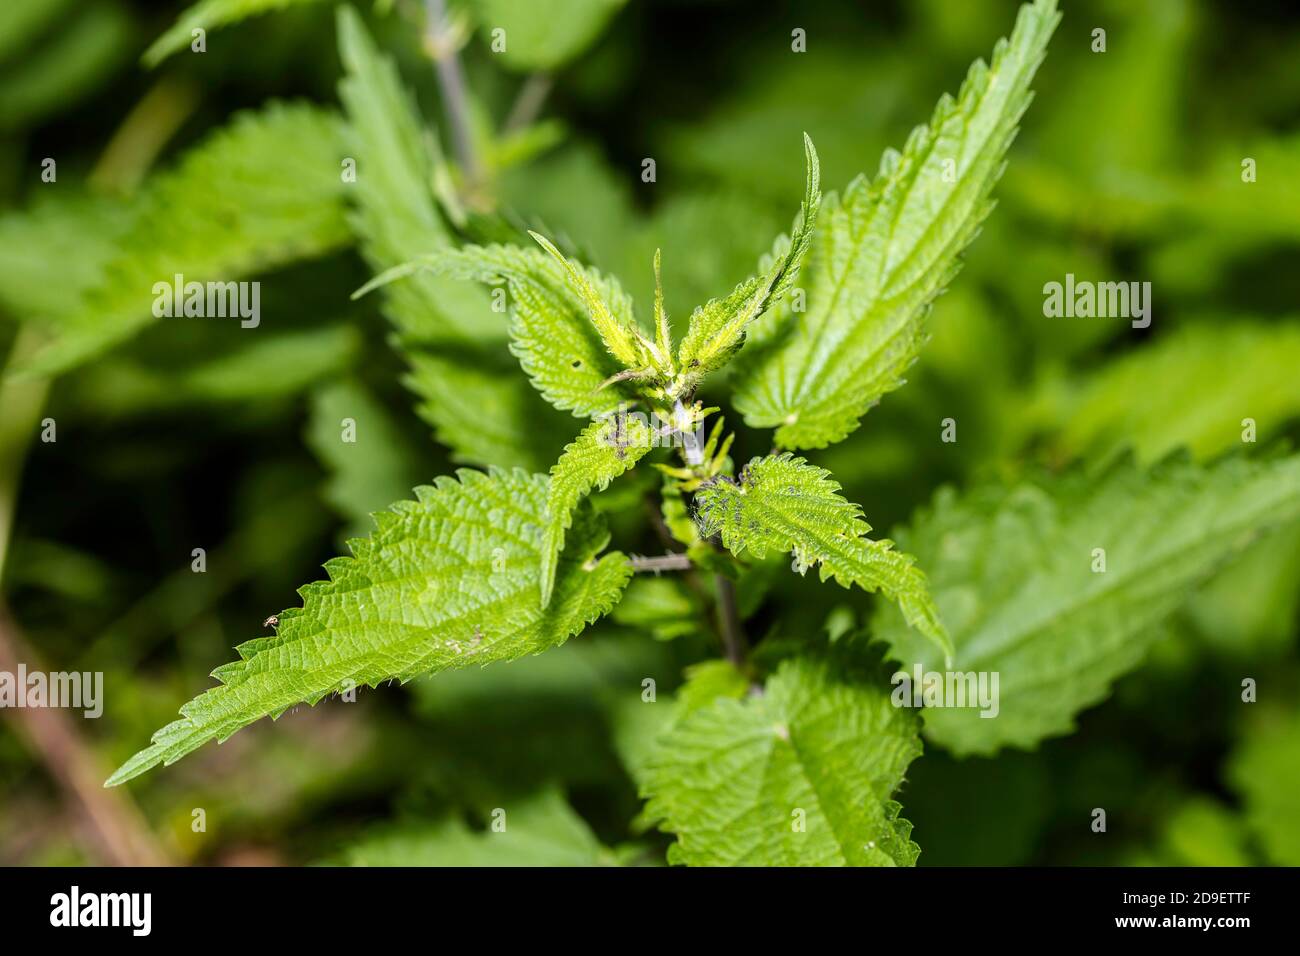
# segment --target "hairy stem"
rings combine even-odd
[[[665,571],[687,570],[692,567],[692,563],[688,555],[681,553],[668,553],[661,556],[649,556],[631,555],[630,560],[634,572],[651,572],[658,573]]]
[[[426,50],[434,60],[439,87],[448,117],[454,151],[468,190],[472,192],[483,182],[483,168],[475,147],[469,120],[467,88],[457,50],[456,39],[447,13],[446,0],[426,0]]]
[[[716,574],[715,580],[718,602],[718,610],[720,630],[726,658],[739,668],[744,668],[747,654],[747,642],[742,630],[736,600],[735,584],[724,575]]]

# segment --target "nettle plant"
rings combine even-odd
[[[279,613],[276,633],[240,645],[239,659],[212,672],[221,683],[196,698],[107,781],[115,786],[266,717],[355,687],[519,659],[558,647],[616,609],[639,570],[684,575],[718,638],[715,659],[697,661],[673,698],[628,687],[640,733],[626,760],[646,802],[641,820],[676,836],[668,859],[685,864],[914,864],[920,851],[894,797],[921,748],[922,713],[895,694],[885,656],[908,671],[998,673],[1001,701],[993,720],[970,708],[926,708],[923,727],[929,742],[957,754],[989,754],[1070,731],[1074,714],[1105,697],[1112,682],[1139,662],[1164,617],[1254,531],[1300,512],[1300,467],[1293,458],[1200,467],[1176,460],[1144,473],[1126,461],[1099,476],[1051,478],[960,495],[946,488],[894,543],[878,537],[829,472],[799,455],[846,439],[870,407],[899,387],[926,340],[925,317],[981,226],[1058,17],[1054,0],[1022,7],[1013,31],[897,150],[885,153],[877,173],[823,196],[814,144],[805,137],[806,186],[795,220],[748,280],[694,310],[677,342],[664,303],[660,256],[655,256],[656,297],[643,325],[616,279],[582,265],[538,232],[534,243],[462,245],[433,198],[424,134],[391,64],[380,55],[351,10],[340,12],[344,104],[359,160],[353,223],[376,277],[360,294],[380,286],[427,417],[445,442],[476,460],[512,464],[511,453],[536,439],[530,419],[475,406],[482,377],[520,384],[515,408],[530,408],[529,386],[556,409],[589,421],[545,475],[514,467],[459,470],[374,516],[376,530],[325,566],[329,579],[301,588],[302,606]],[[879,595],[869,629],[807,619],[805,632],[751,642],[742,631],[765,597],[774,568]],[[595,496],[634,470],[643,481],[669,554],[645,558],[610,549],[611,533]],[[723,404],[753,429],[772,429],[772,453],[735,463]],[[640,599],[636,616],[648,632],[678,609]],[[509,300],[508,327],[494,324],[483,299]],[[1098,546],[1107,550],[1104,575],[1089,565]]]

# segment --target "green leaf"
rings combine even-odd
[[[727,659],[710,659],[692,664],[684,669],[685,680],[671,698],[647,700],[643,695],[622,697],[608,701],[615,745],[625,768],[640,790],[644,791],[648,780],[647,770],[653,763],[667,733],[697,711],[706,708],[722,697],[741,701],[753,686],[752,678]],[[655,578],[635,577],[627,590],[629,594],[646,581],[655,582]],[[626,605],[621,602],[611,617],[616,619]]]
[[[503,344],[498,351],[445,345],[437,349],[413,347],[402,349],[411,369],[402,382],[419,397],[416,412],[433,427],[437,440],[451,449],[451,459],[458,463],[520,467],[530,471],[545,471],[554,461],[557,452],[571,428],[571,419],[546,404],[528,382]]]
[[[807,170],[804,197],[789,237],[783,236],[778,239],[769,257],[770,264],[760,267],[760,274],[741,283],[725,298],[711,301],[695,310],[679,350],[679,365],[692,377],[700,377],[724,365],[742,344],[748,326],[783,297],[797,278],[801,263],[810,246],[821,200],[819,162],[811,140],[805,133],[804,140]]]
[[[699,529],[692,517],[684,493],[679,488],[675,479],[665,476],[661,489],[661,513],[665,526],[672,538],[689,549],[700,543]]]
[[[1293,522],[1277,529],[1247,549],[1190,598],[1184,609],[1185,617],[1192,623],[1199,638],[1223,657],[1254,662],[1284,656],[1294,644],[1297,622],[1300,618],[1300,522]]]
[[[576,289],[567,264],[540,250],[495,244],[488,246],[469,246],[432,253],[393,268],[369,282],[358,294],[426,270],[445,275],[497,285],[508,284],[513,310],[511,329],[512,349],[535,387],[552,405],[580,417],[594,417],[612,412],[636,397],[623,381],[609,381],[626,369],[611,353],[589,316],[587,292]],[[604,305],[612,323],[621,328],[635,327],[631,301],[614,280],[589,269],[579,272],[588,290]]]
[[[621,792],[626,781],[610,740],[608,710],[614,702],[642,700],[644,679],[651,677],[664,688],[676,673],[670,646],[639,638],[602,621],[576,639],[544,654],[486,668],[461,669],[409,684],[412,706],[420,721],[420,778],[434,780],[439,791],[471,805],[508,806],[502,800],[559,779],[572,788],[617,786]],[[633,587],[647,578],[637,574],[611,615],[623,608]]]
[[[54,192],[41,191],[30,208],[0,214],[0,306],[19,320],[52,324],[78,308],[85,293],[103,281],[104,268],[116,253],[118,243],[131,226],[135,210],[119,199],[66,187]]]
[[[385,288],[383,312],[398,331],[397,346],[412,368],[402,381],[418,398],[417,410],[457,462],[541,470],[550,465],[569,427],[517,374],[507,349],[508,331],[506,315],[492,310],[487,292],[473,284],[425,272]],[[339,91],[347,113],[350,150],[357,163],[357,181],[348,188],[355,205],[350,221],[366,261],[380,273],[432,250],[455,246],[455,237],[442,219],[431,187],[436,165],[422,121],[391,60],[381,55],[354,8],[340,7],[337,17],[340,52],[346,72]]]
[[[1228,775],[1233,787],[1242,797],[1246,824],[1259,843],[1268,862],[1277,866],[1300,866],[1300,709],[1289,713],[1270,712],[1247,731],[1243,741],[1229,762]]]
[[[105,280],[84,296],[80,306],[58,323],[58,336],[21,370],[34,375],[63,372],[130,337],[151,322],[155,283],[170,283],[178,273],[187,281],[226,281],[320,255],[345,245],[349,237],[343,214],[337,120],[332,114],[309,105],[275,103],[255,113],[244,113],[186,154],[178,166],[146,184],[134,225],[122,239],[119,255],[107,265]],[[238,319],[229,319],[233,334],[241,332]]]
[[[1196,62],[1196,45],[1204,29],[1195,8],[1178,0],[1158,0],[1149,4],[1116,6],[1106,27],[1111,37],[1125,36],[1122,44],[1112,44],[1104,55],[1087,54],[1089,68],[1070,71],[1071,80],[1053,88],[1053,110],[1045,112],[1036,131],[1036,151],[1015,168],[1006,185],[1007,199],[1029,207],[1036,221],[1061,232],[1092,231],[1097,241],[1110,242],[1114,234],[1133,236],[1165,229],[1169,205],[1178,198],[1177,179],[1189,136],[1184,109],[1187,77]],[[1112,103],[1105,136],[1081,138],[1073,118],[1100,102]],[[1211,188],[1196,189],[1191,216],[1199,218],[1209,204]],[[1258,154],[1249,151],[1234,153],[1231,165],[1236,168],[1241,156]],[[1062,54],[1083,52],[1070,43]],[[1185,234],[1202,232],[1188,221]]]
[[[956,99],[942,97],[929,126],[915,128],[902,152],[886,152],[874,184],[859,176],[840,197],[828,196],[804,270],[808,310],[801,314],[781,306],[755,327],[748,360],[737,382],[736,403],[750,425],[775,428],[779,447],[820,448],[847,437],[870,406],[903,383],[903,373],[916,358],[925,338],[924,319],[931,301],[949,284],[960,266],[959,257],[992,207],[989,195],[1004,166],[1004,156],[1031,97],[1029,85],[1059,18],[1054,0],[1040,0],[1021,9],[1011,40],[997,43],[991,67],[977,60]]]
[[[180,410],[212,405],[244,404],[264,414],[277,401],[296,397],[321,379],[343,373],[363,351],[363,335],[353,324],[318,319],[314,326],[230,337],[213,328],[156,328],[130,345],[81,370],[61,387],[82,417],[92,421],[148,414],[175,416]],[[388,503],[405,495],[413,483],[407,483]]]
[[[1064,191],[1078,202],[1085,199],[1083,214],[1090,224],[1111,220],[1121,227],[1129,225],[1135,200],[1139,196],[1161,216],[1175,217],[1182,229],[1165,234],[1163,217],[1159,223],[1164,240],[1152,249],[1147,269],[1154,287],[1183,301],[1202,301],[1230,290],[1236,272],[1249,258],[1264,255],[1278,243],[1287,244],[1300,228],[1300,185],[1291,177],[1262,176],[1245,190],[1239,176],[1224,177],[1222,170],[1238,167],[1245,156],[1255,161],[1257,168],[1291,168],[1300,158],[1300,131],[1276,132],[1245,132],[1226,141],[1203,143],[1197,174],[1175,182],[1173,196],[1159,189],[1137,192],[1132,188],[1139,170],[1169,170],[1164,161],[1145,161],[1124,171],[1121,193],[1110,198],[1116,214],[1099,213],[1097,194],[1078,196],[1076,175],[1061,169]],[[1165,83],[1163,92],[1172,92],[1177,83]],[[1181,98],[1175,93],[1171,104],[1177,109]],[[1116,131],[1111,134],[1120,142],[1123,137]]]
[[[737,555],[749,552],[760,561],[771,551],[793,554],[799,574],[818,564],[822,582],[832,577],[845,588],[855,584],[870,592],[880,591],[898,604],[909,624],[947,653],[953,648],[937,612],[924,575],[910,555],[894,550],[892,542],[864,537],[872,529],[862,517],[861,508],[839,495],[840,485],[829,477],[829,472],[788,454],[753,460],[741,471],[739,483],[725,477],[700,489],[696,497],[703,536],[721,535],[724,546]]]
[[[686,669],[686,681],[678,691],[674,704],[674,724],[715,703],[718,699],[725,698],[740,701],[751,690],[751,681],[735,664],[728,660],[716,659],[696,663]]]
[[[1171,867],[1224,867],[1253,865],[1247,847],[1247,832],[1241,818],[1217,801],[1206,797],[1195,796],[1187,799],[1166,815],[1157,842],[1149,849],[1143,848],[1122,861],[1123,866],[1145,865]]]
[[[502,805],[504,830],[474,831],[458,816],[435,823],[413,823],[384,828],[350,847],[345,854],[346,862],[353,866],[414,867],[479,866],[497,867],[614,865],[614,858],[559,791],[551,788],[533,796]]]
[[[615,745],[623,765],[642,792],[647,784],[647,770],[655,761],[656,755],[666,734],[686,718],[723,697],[741,700],[753,686],[751,679],[729,660],[714,659],[699,662],[684,668],[685,681],[672,698],[647,700],[644,696],[622,697],[608,701]],[[629,594],[644,582],[656,580],[638,577],[628,587]],[[612,617],[616,617],[625,605],[621,602]],[[654,821],[645,822],[644,814],[641,819],[648,828]]]
[[[355,205],[350,221],[367,262],[378,273],[434,250],[454,245],[454,235],[443,220],[431,188],[435,167],[429,138],[412,97],[406,92],[392,60],[379,52],[355,9],[343,5],[338,11],[337,24],[341,59],[346,72],[338,90],[346,111],[348,152],[356,161],[356,180],[347,190]],[[493,311],[484,291],[470,284],[426,273],[385,289],[385,313],[402,334],[402,344],[407,347],[447,342],[478,342],[495,346],[506,342],[507,326],[504,315]]]
[[[181,13],[175,24],[164,33],[146,50],[141,59],[145,66],[152,68],[177,51],[191,46],[193,29],[202,29],[209,32],[217,28],[235,23],[251,17],[290,7],[322,2],[320,0],[201,0]]]
[[[982,719],[977,709],[929,708],[925,713],[926,735],[957,754],[990,754],[1009,745],[1031,750],[1043,739],[1071,732],[1075,714],[1107,697],[1112,681],[1136,667],[1161,632],[1159,625],[1226,560],[1250,543],[1260,530],[1300,516],[1300,455],[1269,462],[1231,460],[1206,469],[1181,461],[1167,462],[1146,474],[1125,461],[1101,476],[1078,474],[1029,482],[1012,488],[987,486],[961,497],[946,487],[897,539],[927,566],[934,597],[956,649],[948,667],[929,643],[919,640],[887,604],[878,608],[873,630],[909,674],[918,663],[925,672],[998,673],[998,716]]]
[[[658,641],[669,641],[688,635],[700,633],[704,626],[704,613],[699,598],[679,580],[671,576],[638,575],[630,582],[621,601],[611,613],[611,619],[616,623],[651,635]]]
[[[1180,446],[1187,446],[1196,458],[1208,458],[1241,444],[1245,418],[1254,419],[1258,442],[1300,414],[1300,390],[1294,387],[1295,370],[1300,367],[1300,323],[1257,323],[1229,321],[1190,325],[1121,356],[1090,376],[1077,397],[1060,415],[1065,424],[1056,444],[1057,454],[1084,456],[1093,461],[1104,460],[1130,446],[1141,461],[1157,460]]]
[[[39,41],[42,35],[56,26],[61,16],[66,16],[73,4],[73,0],[26,0],[26,2],[0,5],[0,63],[21,54]]]
[[[567,445],[559,460],[552,468],[546,508],[546,519],[541,558],[541,602],[544,607],[550,601],[559,557],[564,547],[565,533],[571,525],[574,508],[595,488],[604,489],[614,479],[634,466],[654,446],[654,436],[647,423],[637,416],[618,414],[607,419],[598,420],[583,430],[575,441]]]
[[[909,839],[912,824],[899,817],[901,806],[891,799],[911,761],[921,753],[916,714],[893,706],[883,685],[818,658],[785,660],[760,692],[741,701],[724,695],[686,715],[660,738],[643,771],[646,815],[679,838],[669,853],[670,862],[713,866],[812,865],[913,865],[920,850]]]
[[[630,300],[618,304],[625,307],[616,318],[605,300],[607,295],[613,297],[611,290],[597,289],[586,273],[568,259],[546,238],[535,232],[530,232],[531,237],[557,262],[562,266],[572,288],[581,298],[587,309],[589,315],[608,351],[627,368],[637,368],[643,363],[644,357],[642,350],[637,347],[635,335],[636,325],[632,315]]]
[[[627,0],[470,0],[470,7],[486,42],[490,44],[496,39],[492,32],[501,29],[504,48],[492,48],[508,69],[519,71],[550,71],[565,64],[589,47]]]
[[[25,55],[7,67],[0,88],[0,132],[8,134],[55,114],[64,113],[107,85],[112,75],[128,63],[129,51],[134,41],[134,25],[126,7],[117,0],[94,2],[79,3],[74,13],[62,16],[57,28],[45,34],[44,41],[24,50]],[[9,7],[29,5],[25,0]]]
[[[280,613],[277,634],[240,644],[240,659],[212,672],[221,683],[182,707],[182,718],[155,733],[152,745],[131,758],[107,782],[116,786],[161,763],[169,765],[208,741],[221,740],[264,716],[276,717],[299,702],[312,704],[346,687],[408,680],[424,673],[518,658],[557,646],[608,611],[617,600],[631,573],[626,557],[616,552],[595,560],[609,538],[599,520],[588,511],[574,528],[557,574],[554,597],[546,609],[540,608],[540,556],[548,480],[545,476],[495,470],[487,474],[462,469],[458,481],[449,477],[416,489],[417,501],[402,502],[375,516],[378,528],[370,537],[349,542],[354,556],[335,559],[324,565],[331,579],[302,587],[303,606]]]
[[[311,395],[311,412],[306,435],[307,444],[330,471],[324,493],[327,500],[348,522],[349,537],[365,535],[372,525],[370,516],[406,496],[413,485],[418,466],[405,435],[385,406],[357,381],[338,381],[317,390]],[[345,421],[350,423],[350,433],[346,431]]]

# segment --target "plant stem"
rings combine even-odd
[[[715,583],[718,599],[718,610],[721,634],[726,658],[738,668],[744,668],[747,654],[747,643],[741,627],[736,601],[735,584],[723,574],[716,574]]]
[[[634,572],[651,572],[658,573],[665,571],[687,570],[692,567],[692,563],[688,555],[681,553],[668,553],[661,556],[648,556],[632,555],[630,561]]]
[[[160,865],[167,862],[152,835],[127,795],[103,790],[104,771],[66,713],[53,707],[13,708],[13,719],[29,740],[49,772],[79,808],[100,859],[112,865]],[[0,405],[6,412],[0,423],[0,582],[10,542],[20,478],[27,450],[37,432],[49,385],[48,379],[41,378],[20,381],[0,380]],[[0,671],[17,674],[20,662],[35,672],[42,669],[0,598]],[[21,325],[11,349],[9,366],[28,355],[39,345],[39,336],[30,325]]]
[[[483,181],[483,169],[475,147],[469,121],[467,89],[446,7],[446,0],[426,0],[426,51],[434,60],[439,87],[448,117],[453,147],[468,191],[472,193]]]
[[[199,101],[198,91],[189,81],[170,75],[157,82],[134,107],[116,131],[89,176],[88,183],[92,188],[131,192],[139,185],[158,154],[175,133],[192,114]]]
[[[67,713],[54,707],[13,708],[13,717],[50,773],[80,813],[102,862],[125,866],[166,865],[169,860],[126,791],[104,790],[105,771]],[[7,379],[4,373],[37,350],[43,338],[33,325],[21,322],[0,375],[0,505],[0,671],[16,672],[21,662],[34,672],[42,669],[12,617],[3,598],[3,574],[12,533],[20,479],[28,449],[37,433],[50,387],[49,378]],[[164,82],[159,83],[128,116],[95,167],[90,182],[95,188],[128,192],[137,186],[160,150],[192,110],[197,98],[191,89]]]
[[[79,808],[90,836],[103,862],[118,866],[162,866],[168,861],[134,804],[124,792],[103,789],[105,772],[65,711],[51,707],[13,708],[13,719],[26,736],[53,777]],[[22,637],[4,605],[0,602],[0,670],[17,673],[21,661],[30,670],[40,670],[40,665]]]
[[[502,129],[502,133],[506,135],[519,131],[531,125],[537,118],[553,84],[552,77],[548,73],[539,72],[530,74],[522,85],[512,106]]]

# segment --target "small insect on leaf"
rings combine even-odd
[[[264,620],[262,625],[264,629],[268,627],[273,628],[278,627],[279,621],[278,615],[271,615]]]

